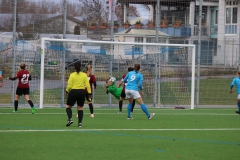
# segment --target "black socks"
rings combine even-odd
[[[90,113],[93,114],[93,106],[91,102],[89,105]]]
[[[119,111],[122,112],[123,101],[119,101]]]
[[[34,105],[32,101],[30,100],[28,100],[28,102],[31,107],[31,109]]]
[[[16,112],[18,109],[18,100],[15,100],[14,103],[14,107]]]
[[[78,123],[82,123],[83,115],[83,110],[78,110]]]
[[[69,121],[72,117],[72,112],[71,108],[66,108],[66,111]]]
[[[133,112],[133,111],[135,104],[135,99],[133,99],[131,112]]]

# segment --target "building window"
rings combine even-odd
[[[156,42],[156,38],[147,38],[146,41],[146,43],[155,43]]]
[[[215,13],[215,24],[218,24],[218,10],[216,10]]]
[[[143,43],[143,37],[135,37],[135,42],[138,43]]]
[[[226,24],[237,24],[237,20],[238,8],[238,1],[236,0],[229,0],[231,1],[227,1],[226,4]]]
[[[238,6],[238,1],[236,0],[227,0],[226,3],[226,19],[225,30],[225,34],[237,34],[238,26],[237,27],[237,22]]]
[[[210,14],[207,12],[208,8],[207,6],[202,6],[202,21],[205,21],[206,23],[207,19],[207,14]],[[199,23],[199,6],[195,6],[195,16],[194,14],[195,18],[194,21],[194,25],[198,25]]]
[[[146,38],[146,43],[156,43],[156,38]],[[164,38],[159,37],[159,38],[158,42],[161,43],[166,43],[166,39]]]
[[[237,14],[238,8],[233,8],[233,14],[232,23],[237,23]]]
[[[231,23],[231,8],[226,8],[226,22],[227,24]]]
[[[210,23],[211,27],[213,25],[218,25],[218,18],[219,12],[218,7],[211,7],[211,11],[210,15],[211,15]]]

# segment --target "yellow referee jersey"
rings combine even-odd
[[[91,90],[88,78],[86,73],[82,72],[76,73],[78,72],[74,72],[72,73],[71,73],[69,78],[68,83],[66,90],[68,92],[70,92],[70,90],[75,89],[85,89],[86,86],[88,93],[91,93]]]

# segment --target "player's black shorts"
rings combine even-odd
[[[121,95],[122,98],[125,98],[126,97],[125,90],[122,90]]]
[[[74,105],[76,102],[77,100],[77,105],[80,106],[84,107],[82,106],[84,106],[85,94],[86,94],[84,89],[72,89],[68,94],[67,102],[66,104],[70,106],[74,106]]]
[[[25,95],[29,95],[29,88],[17,88],[16,93],[17,95],[21,96],[22,94]]]

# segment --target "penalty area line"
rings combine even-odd
[[[213,128],[203,129],[205,128],[199,129],[199,128],[197,129],[66,129],[44,130],[0,130],[0,133],[13,132],[86,132],[103,131],[228,131],[232,130],[231,131],[235,130],[236,131],[240,131],[240,128]]]

